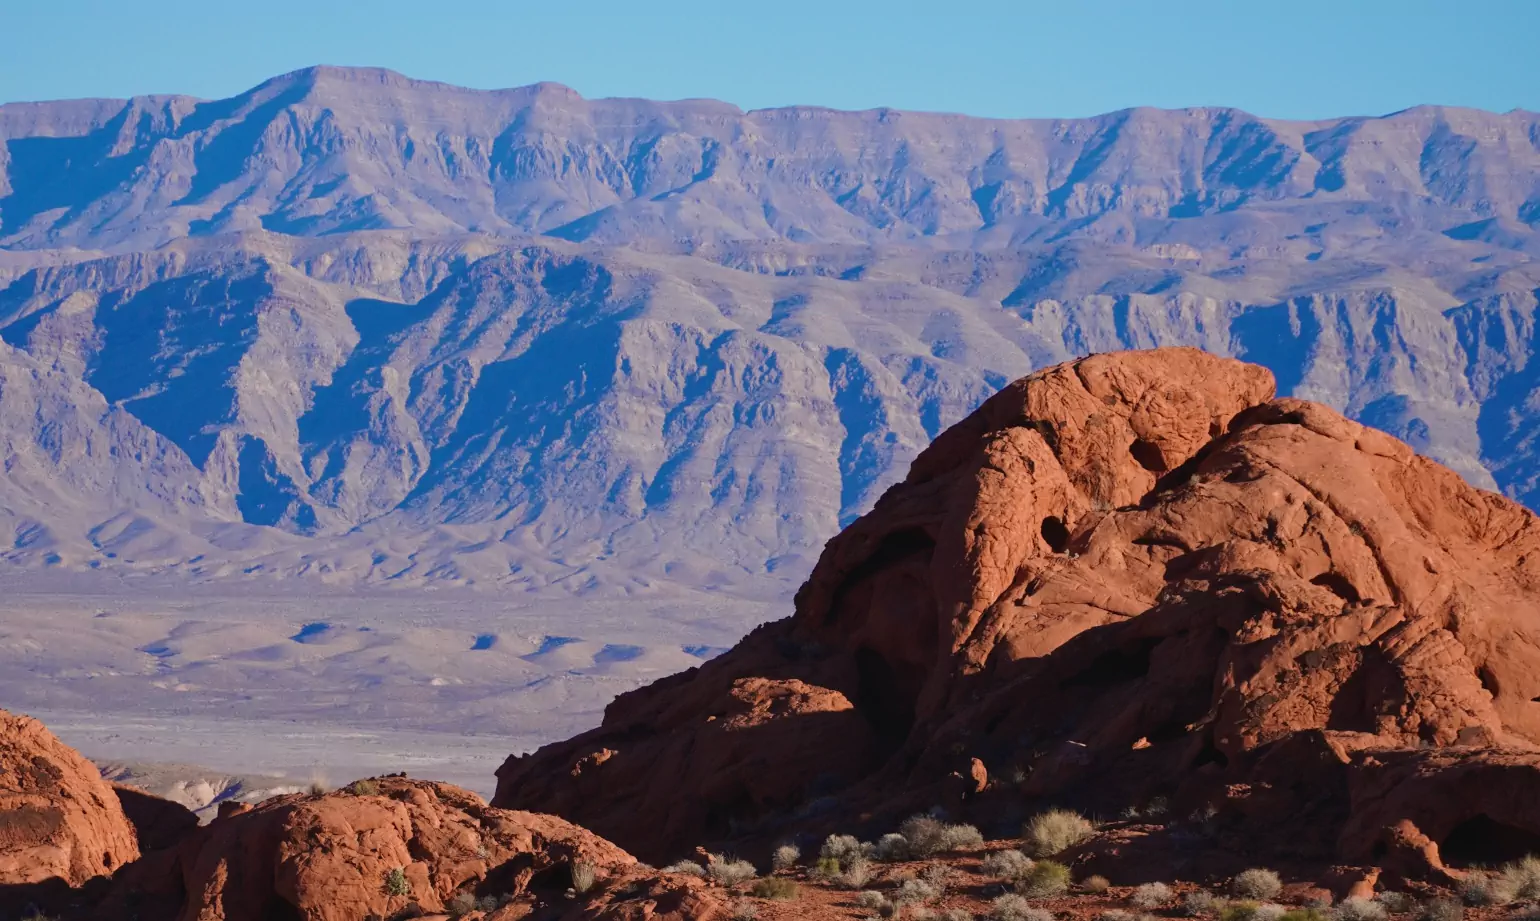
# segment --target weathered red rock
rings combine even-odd
[[[1071,804],[1106,816],[1162,796],[1180,812],[1211,808],[1215,833],[1230,846],[1282,848],[1302,857],[1374,860],[1406,820],[1448,852],[1483,814],[1516,846],[1540,834],[1540,814],[1500,808],[1513,795],[1540,802],[1535,763],[1540,738],[1540,523],[1528,510],[1477,488],[1394,439],[1310,402],[1274,399],[1266,370],[1184,348],[1094,356],[1018,380],[940,437],[871,511],[830,541],[788,620],[765,626],[710,664],[619,698],[596,730],[503,765],[495,804],[548,806],[646,856],[662,859],[702,843],[750,848],[813,826],[827,806],[829,827],[942,802],[978,758],[989,777],[1022,777],[957,804],[980,821],[1010,820],[1047,803]],[[1455,795],[1446,788],[1462,775],[1490,777],[1497,793]]]
[[[76,887],[97,876],[109,874],[140,855],[134,831],[111,788],[89,761],[54,737],[39,721],[0,710],[0,887],[58,879]]]
[[[108,918],[131,902],[142,906],[153,900],[166,915],[188,921],[256,921],[276,917],[321,921],[354,921],[371,916],[388,917],[413,905],[426,912],[442,911],[458,893],[519,897],[535,889],[558,895],[569,886],[572,864],[587,861],[603,875],[626,872],[636,861],[619,848],[563,820],[544,815],[491,808],[472,793],[450,785],[399,778],[379,778],[376,792],[358,796],[345,790],[322,795],[297,794],[277,797],[239,814],[222,817],[185,838],[168,859],[156,854],[148,866],[131,866],[98,914]]]

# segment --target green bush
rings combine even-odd
[[[1031,842],[1035,853],[1039,856],[1051,856],[1088,839],[1095,833],[1094,824],[1078,814],[1067,810],[1054,809],[1031,818],[1024,831],[1024,837]]]
[[[1043,860],[1037,862],[1015,882],[1015,888],[1018,893],[1029,898],[1051,898],[1062,894],[1067,891],[1071,882],[1071,874],[1068,867],[1055,861]]]
[[[402,868],[394,868],[387,873],[384,882],[384,890],[388,895],[397,896],[407,896],[411,894],[411,885]]]
[[[371,779],[360,779],[353,782],[346,787],[347,791],[352,794],[362,796],[368,796],[379,795],[380,791],[378,783]]]
[[[773,900],[795,900],[799,894],[799,889],[795,882],[783,878],[769,877],[755,881],[750,891],[754,897]]]

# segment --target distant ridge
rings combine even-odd
[[[1269,365],[1284,391],[1328,403],[1429,453],[1480,485],[1540,506],[1535,310],[1540,281],[1540,115],[1435,107],[1311,122],[1269,120],[1231,109],[1130,109],[1088,119],[1004,120],[890,110],[743,109],[713,100],[587,99],[559,84],[475,91],[371,68],[315,67],[280,76],[224,101],[165,96],[0,105],[0,554],[17,565],[167,571],[199,578],[309,575],[335,581],[448,582],[601,593],[696,589],[782,594],[806,572],[822,543],[896,480],[918,448],[1007,380],[1074,354],[1180,343]]]

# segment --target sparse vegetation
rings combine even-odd
[[[1282,888],[1282,882],[1278,874],[1270,869],[1255,868],[1244,871],[1233,878],[1231,885],[1232,894],[1242,899],[1253,900],[1268,900],[1276,897]]]
[[[1128,911],[1120,909],[1110,909],[1100,913],[1097,917],[1096,921],[1137,921],[1137,916]]]
[[[1412,912],[1416,907],[1416,900],[1409,894],[1397,891],[1385,891],[1377,894],[1376,899],[1388,912],[1397,914]]]
[[[777,847],[772,856],[772,870],[777,871],[783,871],[796,866],[801,857],[801,850],[793,844],[785,844]]]
[[[823,856],[817,860],[812,870],[812,874],[815,878],[827,880],[834,880],[841,872],[839,860],[833,857]]]
[[[1151,911],[1166,905],[1173,899],[1173,893],[1168,885],[1158,882],[1151,882],[1136,887],[1129,897],[1129,902],[1136,907],[1146,911]]]
[[[985,856],[981,863],[981,870],[986,875],[1000,880],[1012,881],[1018,878],[1033,866],[1033,861],[1019,850],[1009,849],[992,852]]]
[[[758,898],[773,900],[795,900],[799,894],[798,886],[791,880],[782,878],[768,877],[756,881],[751,888],[751,894]]]
[[[447,907],[448,912],[451,918],[459,918],[479,909],[479,905],[475,896],[469,892],[459,892],[451,899]]]
[[[1185,894],[1182,898],[1180,908],[1180,913],[1190,917],[1197,917],[1219,912],[1224,906],[1223,901],[1211,893],[1205,890],[1197,890]]]
[[[895,861],[907,859],[910,853],[909,841],[902,834],[894,833],[889,833],[881,837],[875,845],[874,856],[881,861]]]
[[[1034,852],[1039,856],[1053,856],[1091,837],[1095,830],[1094,825],[1082,816],[1069,810],[1054,809],[1031,818],[1024,831],[1024,837],[1031,842]]]
[[[989,917],[998,921],[1053,921],[1053,915],[1045,910],[1034,908],[1021,895],[1007,894],[995,899],[991,904]]]
[[[571,864],[570,871],[573,892],[580,895],[585,894],[591,890],[597,881],[597,868],[594,864],[584,861],[577,861]]]
[[[862,890],[870,880],[872,875],[870,861],[862,857],[858,856],[850,859],[848,863],[836,878],[836,883],[842,888],[850,890]]]
[[[856,904],[860,907],[873,910],[877,910],[888,901],[885,895],[880,892],[872,890],[859,892],[856,898]]]
[[[1326,921],[1327,916],[1317,909],[1305,907],[1307,908],[1297,908],[1285,911],[1280,917],[1279,921]]]
[[[1462,899],[1468,905],[1481,907],[1504,904],[1511,900],[1511,894],[1503,879],[1494,878],[1478,872],[1472,872],[1460,881],[1459,890]]]
[[[1540,857],[1529,855],[1517,861],[1504,865],[1499,872],[1499,878],[1504,888],[1508,890],[1510,900],[1526,901],[1540,898]]]
[[[1018,893],[1029,898],[1051,898],[1062,894],[1068,889],[1071,882],[1071,874],[1069,868],[1063,864],[1048,860],[1036,861],[1029,870],[1016,880],[1015,888]]]
[[[1219,918],[1223,921],[1255,921],[1260,905],[1253,901],[1236,901],[1227,903],[1220,909]]]
[[[1361,898],[1350,898],[1343,901],[1335,910],[1333,914],[1337,921],[1385,921],[1387,914],[1386,906],[1377,901]]]
[[[411,894],[411,885],[402,868],[393,868],[386,875],[383,883],[386,894],[393,896],[407,896]]]
[[[349,784],[346,789],[350,794],[361,796],[370,796],[379,795],[380,791],[378,783],[371,779],[359,779]]]
[[[848,835],[830,835],[825,841],[820,851],[820,857],[832,858],[844,867],[850,859],[863,855],[863,848],[861,843],[856,837]]]
[[[1445,898],[1437,898],[1423,904],[1417,914],[1418,921],[1463,921],[1464,913],[1464,906],[1457,900]]]
[[[702,865],[694,861],[682,860],[664,867],[661,872],[687,875],[702,878],[706,877],[706,870]]]
[[[758,917],[759,910],[757,905],[751,902],[745,901],[739,901],[733,906],[732,913],[732,917],[733,921],[755,921]]]
[[[310,795],[323,795],[328,792],[326,785],[319,781],[312,781],[307,788]]]
[[[1254,921],[1279,921],[1287,913],[1288,909],[1281,905],[1270,903],[1265,903],[1258,905],[1253,915]]]
[[[1106,877],[1099,875],[1093,875],[1084,879],[1080,885],[1085,892],[1092,894],[1101,894],[1107,892],[1110,887],[1110,882]]]
[[[921,872],[920,878],[933,887],[943,894],[951,883],[952,871],[945,863],[934,863],[926,866]]]
[[[719,857],[707,865],[706,874],[710,879],[725,887],[732,887],[753,879],[757,876],[757,870],[751,863],[741,860],[736,860],[724,857]]]
[[[936,921],[975,921],[975,917],[973,913],[965,909],[957,908],[940,911],[936,916]]]
[[[938,900],[943,892],[940,888],[922,879],[904,879],[892,897],[892,900],[901,904],[926,903]]]

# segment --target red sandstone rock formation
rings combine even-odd
[[[629,872],[636,862],[626,852],[563,820],[549,816],[491,808],[472,793],[446,784],[382,777],[375,792],[279,796],[241,813],[219,818],[188,836],[172,851],[155,853],[120,874],[98,917],[117,917],[130,903],[147,916],[194,921],[261,921],[277,917],[321,921],[355,921],[372,916],[389,917],[414,905],[426,912],[442,911],[458,893],[519,897],[537,894],[558,898],[569,885],[572,864],[587,861],[604,876]]]
[[[1540,844],[1540,813],[1502,805],[1540,792],[1540,521],[1519,505],[1478,489],[1394,439],[1311,402],[1274,399],[1266,370],[1182,348],[1095,356],[1018,380],[939,438],[868,514],[830,541],[788,619],[759,629],[726,656],[616,700],[599,729],[504,764],[494,804],[551,809],[648,857],[667,858],[700,843],[764,844],[835,809],[832,825],[946,801],[980,819],[1011,818],[1052,802],[1113,814],[1156,797],[1213,815],[1206,825],[1231,850],[1269,848],[1296,856],[1371,862],[1394,850],[1405,873],[1441,874],[1440,860],[1475,860],[1473,840],[1508,840],[1515,850]],[[983,793],[966,789],[976,758],[993,781]]]
[[[101,777],[97,769],[77,752],[60,742],[39,721],[0,710],[0,886],[14,886],[57,879],[76,887],[94,877],[110,873],[140,855],[135,834],[111,787]]]

